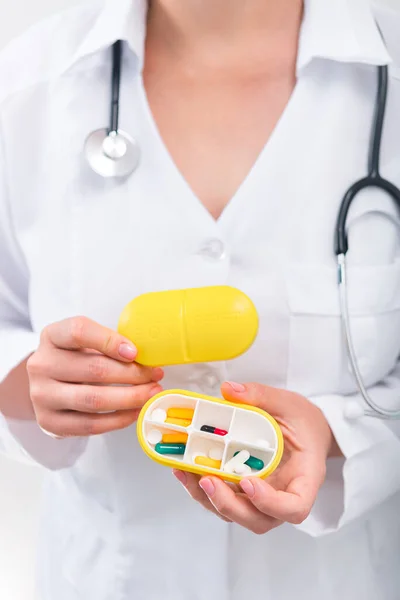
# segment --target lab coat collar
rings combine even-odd
[[[115,41],[120,40],[125,41],[138,58],[140,68],[142,67],[144,58],[144,46],[145,42],[147,13],[148,4],[147,0],[104,0],[103,7],[88,34],[71,62],[70,66],[85,57],[110,47]]]
[[[372,11],[367,0],[305,0],[303,24],[300,36],[297,66],[297,73],[301,72],[314,58],[320,58],[351,63],[363,63],[376,65],[389,64],[391,59],[374,18]]]
[[[345,62],[354,62],[370,64],[389,64],[391,60],[367,0],[305,0],[304,18],[300,36],[297,66],[297,73],[301,72],[315,57]],[[138,58],[140,70],[143,66],[148,0],[105,0],[103,7],[83,43],[79,48],[71,64],[73,64],[82,58],[109,47],[118,39],[124,40]]]

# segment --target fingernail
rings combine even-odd
[[[174,475],[180,483],[184,486],[186,486],[187,482],[187,474],[181,471],[175,470],[173,472]]]
[[[119,347],[119,355],[124,358],[130,360],[134,360],[137,354],[137,349],[132,345],[127,344],[129,343],[121,343]]]
[[[255,495],[255,489],[253,484],[250,480],[244,479],[240,482],[240,486],[242,489],[246,494],[248,496],[251,498]]]
[[[231,386],[232,389],[236,392],[241,393],[247,390],[243,384],[229,381],[228,380],[227,384]]]
[[[211,497],[214,495],[215,491],[215,487],[213,483],[210,479],[202,479],[199,483],[199,485],[203,491],[207,494],[207,496]]]
[[[164,372],[162,368],[154,368],[152,373],[152,377],[154,381],[160,381],[164,376]]]

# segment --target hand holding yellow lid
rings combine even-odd
[[[118,331],[133,342],[138,350],[137,362],[143,365],[159,366],[229,360],[242,354],[251,346],[256,337],[258,329],[258,315],[253,303],[243,292],[228,286],[215,286],[180,290],[147,293],[136,298],[125,307],[119,320]]]

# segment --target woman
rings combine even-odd
[[[343,410],[349,396],[359,401],[342,342],[332,241],[338,206],[349,184],[364,175],[376,87],[376,66],[391,59],[366,3],[341,0],[253,0],[249,2],[218,0],[109,0],[104,6],[81,7],[44,23],[10,46],[1,59],[1,249],[0,282],[2,443],[6,450],[20,452],[48,468],[39,563],[40,600],[174,599],[185,600],[301,599],[398,600],[399,593],[400,524],[398,514],[400,483],[399,441],[394,429],[378,419],[346,421]],[[134,425],[141,405],[162,388],[178,387],[260,406],[285,422],[286,454],[283,465],[269,481],[247,480],[236,490],[211,477],[201,479],[154,465],[138,448]],[[127,302],[144,291],[230,284],[250,295],[260,314],[259,338],[246,354],[233,362],[160,369],[137,366],[135,346],[114,332],[118,317]],[[350,301],[354,341],[364,378],[379,401],[389,403],[399,395],[400,381],[395,369],[400,347],[399,249],[395,207],[383,193],[367,191],[350,214]],[[141,165],[129,179],[105,181],[89,170],[81,150],[87,134],[107,124],[112,42],[126,39],[121,97],[121,128],[135,137],[141,149]],[[400,84],[392,77],[381,167],[386,177],[399,184]]]

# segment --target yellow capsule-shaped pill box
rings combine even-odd
[[[273,417],[261,409],[183,390],[168,390],[157,394],[146,403],[140,414],[137,425],[138,440],[145,453],[153,460],[165,466],[194,473],[201,476],[210,475],[217,476],[229,482],[239,482],[243,477],[252,476],[265,478],[273,473],[281,461],[284,445],[282,433],[278,424]],[[181,408],[193,410],[193,416],[189,425],[183,427],[166,423],[168,412]],[[161,440],[169,433],[184,433],[188,436],[186,442],[181,444],[165,444]],[[245,468],[235,463],[236,457],[243,450],[246,454]]]
[[[258,329],[258,315],[253,303],[242,291],[229,286],[212,286],[206,287],[147,293],[137,297],[125,307],[119,319],[118,332],[133,342],[138,350],[137,363],[148,366],[160,366],[230,360],[244,353],[254,342]]]

